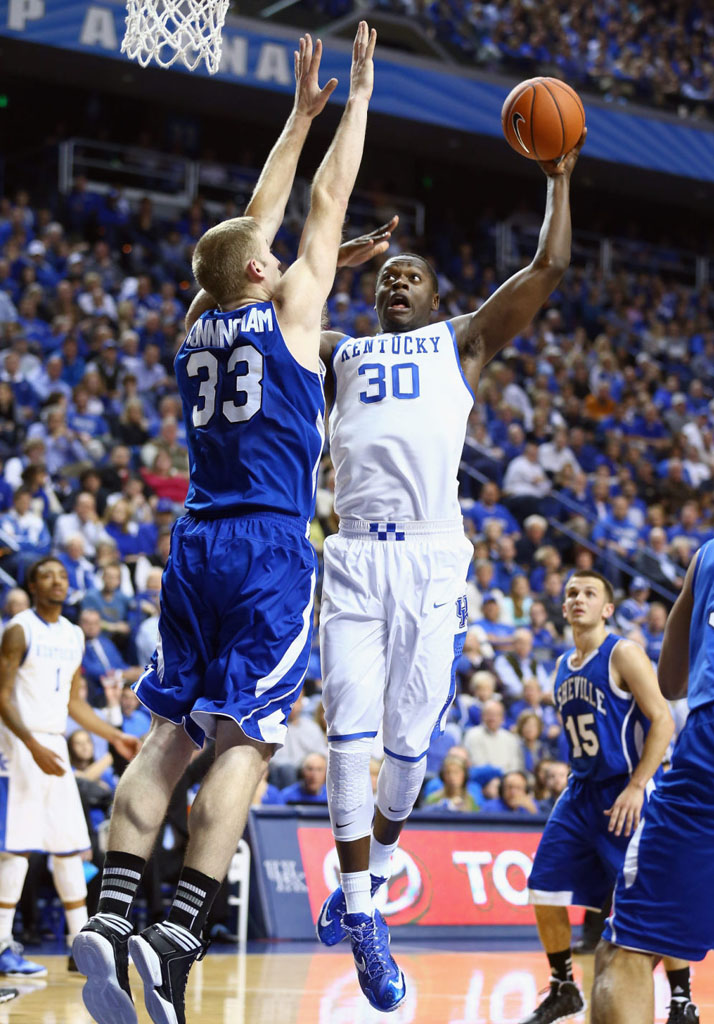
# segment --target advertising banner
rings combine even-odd
[[[477,937],[479,931],[492,937],[514,937],[535,935],[535,914],[528,904],[527,881],[544,823],[484,818],[480,816],[423,814],[416,813],[405,830],[394,861],[391,882],[378,893],[377,904],[394,933],[406,938],[447,936]],[[326,895],[339,883],[339,867],[326,812],[291,809],[258,809],[251,812],[251,837],[262,907],[269,936],[280,938],[314,938],[314,926]],[[582,921],[583,911],[571,910],[573,924]]]

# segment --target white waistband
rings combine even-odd
[[[371,521],[353,518],[341,518],[339,525],[339,532],[344,535],[351,536],[358,536],[368,539],[383,541],[398,540],[404,540],[411,537],[430,535],[464,535],[463,519],[459,517],[454,519],[433,521]]]

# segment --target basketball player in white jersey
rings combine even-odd
[[[81,853],[91,847],[77,786],[71,770],[64,735],[68,713],[84,728],[107,739],[127,760],[137,753],[141,741],[106,724],[78,694],[84,645],[83,632],[60,614],[69,589],[66,569],[58,560],[46,556],[28,570],[27,581],[35,606],[14,616],[6,626],[0,647],[0,976],[45,976],[47,969],[24,958],[12,938],[12,922],[28,867],[27,855],[34,850],[51,854],[54,885],[64,906],[70,943],[87,919],[85,881]]]
[[[546,212],[533,262],[513,276],[474,313],[432,324],[439,302],[437,276],[423,258],[408,253],[388,259],[377,276],[376,307],[383,334],[356,340],[331,331],[323,334],[322,358],[332,369],[334,400],[330,413],[330,444],[335,473],[335,508],[340,518],[340,531],[325,542],[323,595],[320,621],[324,703],[328,728],[328,802],[342,873],[342,885],[325,901],[318,922],[318,936],[328,946],[350,936],[362,990],[375,1008],[392,1011],[405,996],[404,986],[388,976],[378,980],[360,952],[367,932],[387,942],[386,928],[372,900],[376,889],[386,880],[402,827],[418,796],[425,772],[425,757],[432,735],[442,729],[455,692],[454,663],[461,653],[467,624],[465,578],[473,548],[464,535],[458,498],[457,474],[469,415],[481,370],[515,335],[524,330],[559,282],[569,264],[571,239],[569,181],[585,136],[559,163],[540,163],[548,179]],[[382,724],[385,757],[378,781],[375,818],[369,771],[372,742]]]

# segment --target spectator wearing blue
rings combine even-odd
[[[592,539],[599,544],[603,550],[606,563],[610,562],[608,555],[613,555],[625,560],[632,559],[637,552],[639,544],[639,530],[630,513],[630,503],[624,495],[616,495],[612,501],[612,511],[606,518],[595,525],[592,532]],[[611,579],[619,581],[621,577],[619,569],[613,566],[608,572]]]
[[[39,436],[44,441],[46,449],[46,466],[50,475],[54,477],[61,473],[66,473],[73,467],[85,468],[81,464],[87,461],[89,457],[88,452],[73,431],[68,428],[64,409],[58,404],[43,410],[42,418],[44,422],[35,424],[28,430],[28,437]]]
[[[570,770],[569,762],[562,760],[552,760],[548,759],[545,764],[544,776],[547,793],[537,802],[541,812],[549,815],[558,799],[567,786]]]
[[[325,754],[314,752],[307,755],[303,760],[299,770],[299,778],[297,782],[282,789],[281,794],[282,804],[327,804],[326,777],[327,760]]]
[[[102,633],[102,625],[99,613],[93,609],[87,609],[80,612],[79,623],[85,637],[85,650],[82,663],[82,669],[87,683],[89,703],[94,707],[102,707],[106,704],[105,686],[115,686],[137,680],[142,670],[137,666],[129,666],[113,642]]]
[[[69,589],[66,603],[70,609],[70,617],[72,621],[76,621],[77,609],[91,587],[94,573],[94,566],[85,556],[86,543],[81,532],[68,536],[58,556],[59,561],[64,565],[68,575],[69,583]],[[67,615],[66,608],[62,613]]]
[[[525,709],[517,717],[514,730],[520,740],[523,757],[524,770],[529,774],[533,774],[536,765],[545,757],[551,754],[551,749],[543,737],[543,722],[540,716],[534,711]]]
[[[481,808],[483,814],[513,814],[521,816],[531,816],[540,814],[540,809],[529,792],[528,778],[523,771],[508,771],[502,778],[500,782],[498,797],[484,802]]]
[[[498,542],[498,556],[494,561],[494,587],[506,594],[510,592],[512,582],[515,577],[523,574],[523,570],[516,560],[516,550],[514,538],[510,536],[502,536]]]
[[[151,714],[140,702],[133,690],[131,683],[125,681],[120,692],[120,705],[122,716],[122,731],[128,734],[143,737],[148,733],[151,725]]]
[[[648,547],[638,553],[634,561],[635,568],[652,582],[676,593],[683,585],[684,573],[679,565],[671,556],[667,548],[666,531],[660,527],[653,527],[648,534]]]
[[[658,663],[663,643],[665,626],[667,618],[667,611],[664,605],[659,602],[651,602],[646,622],[642,628],[642,632],[645,642],[645,649],[648,656],[655,665]]]
[[[102,574],[102,588],[88,591],[81,603],[82,611],[89,610],[97,611],[100,617],[102,631],[114,639],[125,653],[130,631],[128,620],[131,602],[120,589],[121,581],[121,564],[117,562],[105,565]]]
[[[551,754],[558,749],[558,743],[562,730],[560,719],[557,711],[553,705],[551,695],[543,693],[537,679],[529,678],[524,681],[522,697],[512,703],[508,709],[506,724],[509,729],[515,726],[520,715],[525,712],[535,713],[543,723],[543,729],[542,738],[550,747]]]
[[[552,543],[548,536],[548,522],[546,518],[538,514],[533,514],[525,518],[523,525],[523,536],[516,542],[516,559],[521,566],[529,567],[532,562],[537,551],[545,544]]]
[[[628,635],[633,629],[641,628],[645,625],[648,615],[650,606],[648,600],[650,590],[648,581],[642,576],[637,575],[631,580],[628,590],[630,596],[621,603],[616,610],[615,619],[617,625],[624,635]]]
[[[711,536],[711,530],[702,529],[700,521],[700,511],[698,503],[692,499],[683,504],[679,513],[678,521],[666,530],[668,543],[676,538],[683,537],[691,542],[692,550],[697,548]]]
[[[495,650],[511,649],[515,628],[500,621],[501,611],[499,595],[492,590],[483,595],[482,610],[482,617],[473,624],[479,626],[484,630],[487,640]]]
[[[575,426],[570,429],[568,438],[570,451],[572,452],[580,468],[584,474],[589,474],[594,472],[597,464],[597,448],[587,440],[585,430],[579,426]]]
[[[547,671],[552,671],[555,659],[566,649],[564,644],[558,637],[557,632],[552,622],[549,621],[545,605],[541,599],[534,599],[529,609],[529,627],[533,635],[535,660],[544,665]]]
[[[153,524],[138,524],[132,520],[132,511],[130,503],[125,498],[120,498],[109,508],[108,519],[105,529],[110,538],[116,543],[121,559],[125,563],[132,564],[136,562],[140,555],[151,555],[154,551],[156,540],[156,532]]]
[[[494,519],[503,523],[503,535],[519,535],[519,527],[510,511],[500,501],[500,489],[496,483],[489,481],[483,485],[479,499],[465,512],[465,516],[473,521],[475,530],[478,535],[483,533],[487,522]]]
[[[19,583],[23,582],[27,568],[40,557],[49,553],[51,545],[51,539],[48,528],[41,518],[31,511],[32,495],[28,487],[20,487],[15,491],[11,510],[0,517],[0,556],[3,568],[16,578]]]

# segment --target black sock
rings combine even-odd
[[[691,1001],[690,978],[690,969],[689,966],[676,970],[666,972],[670,986],[672,998],[679,999],[687,1001]]]
[[[180,876],[175,897],[168,916],[168,921],[183,926],[196,936],[200,937],[213,901],[221,885],[219,881],[194,869],[184,867]]]
[[[561,952],[555,953],[548,953],[547,955],[551,970],[552,977],[559,981],[573,981],[572,966],[572,958],[571,949],[569,948]]]
[[[108,851],[105,858],[97,913],[113,913],[128,920],[134,899],[146,862],[143,858],[119,851]]]

